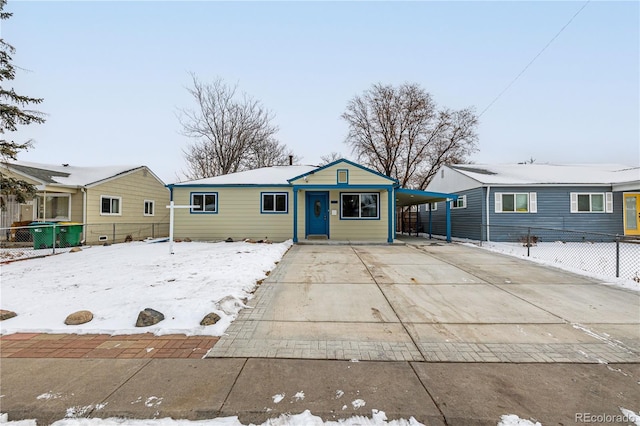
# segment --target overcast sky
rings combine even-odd
[[[350,99],[377,83],[394,84],[414,82],[425,88],[439,105],[456,109],[473,106],[480,114],[566,25],[570,23],[501,97],[480,117],[479,151],[470,158],[477,163],[514,163],[534,158],[536,162],[640,164],[639,2],[592,1],[569,23],[585,1],[555,2],[175,2],[74,2],[9,0],[6,10],[15,14],[1,25],[2,37],[17,49],[13,63],[22,68],[13,84],[18,93],[46,99],[38,108],[49,115],[45,124],[25,127],[10,137],[17,141],[36,139],[35,148],[19,155],[19,160],[80,166],[146,164],[168,183],[177,181],[185,167],[182,151],[191,140],[181,135],[176,109],[195,106],[186,89],[192,71],[205,83],[219,77],[257,99],[274,113],[280,141],[294,150],[304,164],[316,164],[322,155],[335,151],[354,159],[344,140],[348,127],[340,117]]]

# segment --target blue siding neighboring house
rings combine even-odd
[[[560,165],[538,164],[488,165],[467,164],[442,167],[429,185],[427,191],[454,193],[460,197],[451,204],[451,236],[486,241],[516,241],[526,236],[527,228],[549,229],[625,235],[640,235],[640,168],[620,165]],[[431,233],[438,235],[444,234],[446,224],[443,220],[445,211],[445,202],[440,202],[435,206],[421,206],[421,223],[428,223],[429,214],[432,220]]]

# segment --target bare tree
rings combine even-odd
[[[320,166],[323,166],[333,162],[340,159],[341,159],[345,157],[340,153],[333,151],[332,152],[326,155],[320,157],[321,161]]]
[[[405,83],[397,87],[389,85],[375,84],[361,95],[357,95],[348,103],[346,111],[341,117],[348,122],[349,130],[346,140],[361,163],[398,180],[401,186],[424,190],[437,170],[441,165],[465,162],[468,155],[476,150],[478,118],[471,108],[455,111],[448,109],[438,109],[430,94],[416,84]]]
[[[231,173],[261,167],[288,163],[289,150],[273,137],[279,129],[272,124],[273,114],[258,101],[245,94],[238,94],[237,86],[228,86],[220,78],[209,84],[200,82],[195,75],[191,74],[193,87],[187,89],[196,101],[197,109],[180,109],[179,118],[184,135],[196,140],[183,151],[188,169],[184,174],[188,179],[197,179]]]

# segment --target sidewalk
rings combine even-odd
[[[65,334],[23,333],[0,336],[0,358],[96,358],[119,359],[160,358],[182,358],[201,359],[219,339],[217,337],[207,336],[194,336],[174,335],[156,336],[152,334],[119,335],[115,336],[96,334],[85,335]]]

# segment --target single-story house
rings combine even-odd
[[[0,212],[1,227],[5,230],[35,221],[50,222],[74,222],[83,224],[83,239],[89,243],[123,241],[128,235],[135,239],[147,237],[168,235],[169,212],[166,206],[169,202],[169,192],[163,182],[147,166],[125,166],[79,167],[66,164],[54,165],[19,161],[8,163],[0,163],[0,167],[3,174],[26,181],[36,187],[37,193],[35,198],[22,204],[17,203],[14,196],[3,194]]]
[[[316,239],[381,242],[392,243],[395,238],[395,212],[398,207],[447,199],[456,196],[451,194],[431,193],[400,188],[396,180],[348,160],[340,159],[324,166],[296,165],[267,167],[209,178],[167,185],[171,192],[171,199],[176,207],[173,234],[176,239],[184,239],[218,241],[227,239],[242,240],[247,239],[280,241],[291,239],[295,242]]]
[[[442,166],[426,190],[455,193],[460,197],[451,203],[452,236],[484,241],[511,241],[526,234],[523,229],[530,227],[550,229],[596,233],[627,235],[640,235],[640,167],[604,164],[571,164],[563,165],[535,164],[504,164],[500,165],[468,164]],[[420,215],[425,224],[431,216],[431,233],[443,234],[446,224],[444,202],[429,206],[422,206]]]

